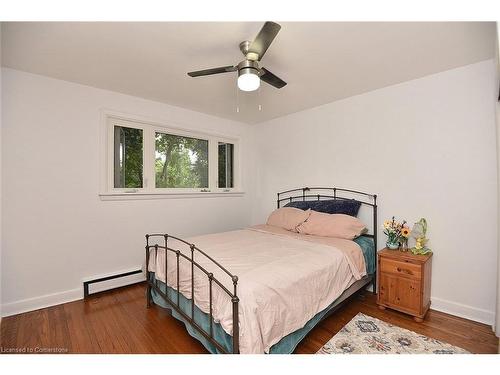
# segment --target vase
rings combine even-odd
[[[408,250],[408,239],[406,238],[402,240],[400,244],[400,250],[404,252],[407,252]]]
[[[393,250],[399,249],[399,242],[393,242],[387,241],[386,244],[387,248],[391,249],[392,250]]]

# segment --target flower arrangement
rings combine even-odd
[[[401,246],[405,247],[409,238],[411,231],[407,225],[405,219],[401,222],[396,221],[394,215],[391,220],[386,220],[383,225],[384,231],[382,232],[388,236],[386,244],[388,248],[393,249],[397,249]]]

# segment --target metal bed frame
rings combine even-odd
[[[217,348],[221,352],[226,354],[230,353],[214,338],[213,324],[214,324],[212,299],[213,283],[217,284],[230,298],[232,305],[232,323],[233,328],[231,353],[239,355],[239,299],[237,294],[238,278],[210,256],[193,244],[174,236],[167,234],[146,234],[146,269],[147,291],[147,308],[151,306],[152,300],[151,291],[153,290],[194,329]],[[376,268],[377,232],[377,195],[353,190],[333,187],[331,188],[306,187],[277,193],[277,208],[280,208],[282,204],[300,200],[304,201],[329,199],[340,200],[354,200],[373,209],[372,234],[363,235],[374,239],[374,264]],[[172,299],[159,287],[156,279],[151,277],[152,273],[149,269],[150,252],[154,250],[155,260],[159,248],[165,250],[165,274],[167,274],[168,266],[168,252],[175,254],[176,264],[176,298]],[[209,330],[205,331],[195,320],[194,275],[195,267],[207,276],[209,284]],[[179,275],[179,262],[181,258],[191,263],[191,311],[188,315],[180,306]],[[196,260],[195,253],[207,258],[230,278],[233,286],[232,291],[225,287],[221,281],[215,278],[213,274],[199,264]],[[180,250],[169,247],[169,239],[174,239],[187,246],[189,257]],[[376,271],[364,284],[360,285],[358,291],[372,281],[374,294],[376,292]],[[150,244],[151,239],[163,239],[162,244]],[[335,310],[349,300],[347,299],[335,306]],[[357,199],[344,195],[355,195],[363,198]]]

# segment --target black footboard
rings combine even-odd
[[[146,234],[146,266],[147,288],[147,306],[149,307],[152,301],[151,294],[152,289],[179,314],[184,318],[186,322],[210,342],[216,346],[218,350],[225,354],[229,352],[219,343],[214,336],[213,323],[213,302],[212,297],[213,283],[217,284],[230,298],[232,303],[233,334],[232,335],[232,353],[236,354],[239,353],[239,299],[237,295],[238,276],[234,275],[212,258],[193,244],[187,242],[179,238],[165,234]],[[175,288],[177,293],[177,298],[172,299],[165,293],[159,287],[155,278],[151,278],[151,271],[149,270],[150,252],[154,250],[154,258],[156,263],[157,257],[158,249],[165,249],[165,275],[167,280],[168,260],[168,252],[175,254],[176,284]],[[196,267],[207,276],[209,285],[209,306],[210,326],[208,331],[204,330],[195,320],[194,272]],[[187,314],[180,306],[179,271],[179,262],[181,257],[191,263],[191,314]],[[214,275],[199,264],[195,259],[195,254],[200,254],[208,259],[231,278],[233,285],[233,291],[228,290]],[[168,247],[169,239],[173,239],[178,241],[187,246],[190,252],[190,256],[186,255],[178,249]],[[150,244],[150,238],[163,238],[163,244]]]

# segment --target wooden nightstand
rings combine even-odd
[[[431,268],[432,270],[432,253],[427,255],[414,255],[409,252],[402,252],[398,250],[391,250],[386,248],[378,252],[378,262],[377,266],[378,284],[378,288],[377,303],[380,309],[390,308],[396,310],[412,315],[416,322],[422,322],[430,306]]]

